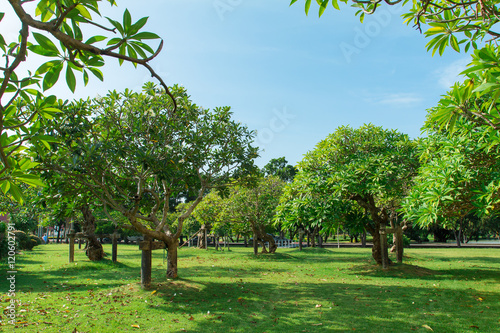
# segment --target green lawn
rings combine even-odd
[[[392,266],[387,273],[372,263],[370,249],[355,248],[351,249],[278,249],[278,254],[253,257],[251,248],[233,248],[228,253],[183,248],[179,251],[179,280],[166,280],[162,251],[155,251],[153,261],[153,287],[149,290],[140,290],[140,252],[137,245],[119,245],[119,263],[114,264],[108,259],[100,263],[90,263],[82,252],[77,250],[74,264],[67,264],[67,245],[50,245],[37,246],[33,251],[17,255],[17,299],[20,303],[17,309],[17,332],[254,332],[432,332],[500,332],[500,249],[407,249],[405,265]],[[5,308],[8,304],[5,259],[1,267],[1,291],[0,304]],[[13,331],[2,312],[0,331]],[[109,254],[111,245],[105,245],[105,249]]]

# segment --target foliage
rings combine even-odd
[[[282,181],[287,182],[292,182],[298,170],[294,166],[287,164],[288,162],[284,156],[279,158],[271,159],[263,168],[262,170],[265,176],[274,176],[279,177]]]
[[[245,127],[231,119],[232,114],[229,107],[224,107],[208,110],[199,107],[191,102],[185,88],[177,86],[171,88],[178,104],[177,109],[167,94],[152,83],[144,85],[144,93],[135,93],[127,90],[123,93],[111,92],[107,95],[94,100],[76,101],[66,106],[66,112],[53,122],[47,122],[45,130],[59,140],[50,153],[39,152],[45,177],[52,180],[60,178],[60,184],[73,189],[73,196],[83,195],[94,198],[108,210],[118,212],[126,218],[130,227],[143,234],[165,242],[169,247],[169,254],[173,254],[182,231],[183,223],[211,188],[221,187],[244,178],[255,170],[253,160],[257,155],[257,149],[251,146],[254,134]],[[169,218],[171,199],[184,195],[188,191],[196,194],[195,199],[189,202],[187,209],[173,221]]]
[[[55,138],[37,133],[43,119],[51,119],[62,110],[55,96],[45,96],[44,93],[54,86],[62,73],[70,90],[74,92],[77,84],[76,74],[82,76],[83,84],[88,85],[90,73],[102,81],[104,76],[100,68],[104,66],[106,59],[113,58],[118,60],[120,64],[126,62],[145,67],[162,85],[166,93],[171,95],[166,85],[148,63],[162,50],[163,41],[158,44],[156,51],[145,42],[160,39],[159,35],[141,30],[149,19],[145,17],[134,22],[129,11],[125,10],[122,22],[108,18],[98,21],[101,16],[99,6],[102,2],[116,5],[115,0],[96,0],[88,1],[66,0],[40,0],[34,3],[31,1],[9,0],[11,12],[6,13],[18,19],[20,30],[18,38],[10,41],[0,34],[0,51],[6,63],[1,69],[3,76],[0,81],[0,186],[3,192],[22,204],[24,200],[20,182],[33,186],[44,186],[37,175],[29,172],[36,166],[29,155],[22,152],[29,146],[34,145],[47,150]],[[36,69],[31,65],[40,56],[48,60]],[[20,66],[24,61],[34,58],[28,64],[28,71],[23,73]],[[0,12],[0,22],[4,17],[6,12]],[[100,34],[92,35],[97,29]]]
[[[373,255],[377,262],[381,262],[379,243],[379,228],[396,220],[397,213],[402,201],[417,170],[418,163],[416,143],[410,140],[408,136],[395,131],[385,130],[370,124],[355,130],[346,126],[339,128],[318,144],[314,150],[309,152],[299,164],[299,173],[295,179],[304,179],[303,190],[299,192],[297,204],[301,206],[300,200],[308,200],[306,208],[312,207],[312,219],[319,221],[328,219],[329,215],[337,220],[350,214],[356,214],[351,219],[364,223],[364,227],[372,234],[374,240]],[[325,202],[333,207],[324,206],[317,209],[317,193],[327,200],[319,203]],[[346,206],[346,202],[356,205],[357,209]],[[369,215],[370,220],[363,218],[364,213]],[[314,217],[318,213],[323,214]]]
[[[16,250],[32,250],[38,243],[38,241],[34,238],[35,237],[24,232],[25,231],[16,230],[11,233],[15,236],[16,244]]]
[[[427,226],[439,220],[444,226],[455,223],[456,219],[463,218],[471,212],[480,215],[486,215],[493,211],[498,209],[500,203],[499,186],[500,188],[499,159],[498,147],[488,150],[483,149],[490,141],[484,137],[484,132],[478,131],[474,124],[469,123],[460,123],[460,135],[448,136],[440,134],[434,134],[420,142],[420,147],[422,163],[411,190],[402,208],[408,219],[413,220],[421,226]]]
[[[340,10],[339,2],[348,3],[353,7],[358,9],[357,13],[362,23],[366,15],[375,14],[377,9],[384,5],[398,5],[405,6],[408,2],[413,5],[402,16],[407,24],[412,23],[421,32],[423,24],[428,26],[425,36],[433,39],[427,44],[428,50],[433,50],[433,54],[437,51],[442,54],[445,48],[450,46],[459,53],[461,44],[465,44],[465,53],[472,47],[478,49],[478,42],[487,39],[494,41],[500,37],[500,33],[495,31],[496,25],[500,20],[500,12],[497,5],[497,1],[488,1],[474,0],[470,1],[438,0],[431,1],[413,0],[350,0],[332,0],[331,4],[335,9]],[[316,0],[319,6],[319,16],[321,17],[331,0]],[[308,15],[312,1],[305,0],[305,11]],[[292,0],[290,6],[298,1]]]

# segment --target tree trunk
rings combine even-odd
[[[115,230],[115,232],[112,235],[112,262],[117,262],[117,247],[118,235]]]
[[[457,247],[461,247],[461,227],[460,229],[459,227],[458,232],[455,228],[454,232],[456,240],[457,246]]]
[[[152,263],[152,251],[150,247],[151,245],[149,245],[147,249],[143,249],[142,251],[141,258],[141,284],[142,288],[149,288],[151,283]],[[151,238],[148,236],[144,236],[144,242],[148,242],[151,244]]]
[[[178,277],[178,271],[177,262],[178,257],[177,253],[179,242],[178,238],[173,240],[167,243],[167,270],[166,274],[167,278],[171,278],[174,279]]]
[[[364,230],[362,235],[361,238],[362,243],[362,247],[366,247],[367,246],[366,241],[367,236],[366,231],[367,230]]]
[[[254,255],[258,255],[258,242],[256,233],[254,231],[253,240],[253,247]]]
[[[375,261],[380,265],[382,264],[382,255],[381,250],[380,235],[379,231],[381,226],[377,223],[376,223],[374,228],[370,228],[369,230],[372,235],[373,239],[372,256]]]
[[[206,240],[206,236],[207,230],[205,225],[203,225],[200,232],[198,234],[198,248],[201,249],[206,249],[207,247],[207,245],[205,241]]]
[[[87,257],[92,261],[98,261],[102,260],[105,255],[103,248],[101,244],[98,240],[95,234],[95,218],[92,213],[89,206],[85,205],[80,208],[83,215],[82,230],[87,239],[87,244],[85,249]]]

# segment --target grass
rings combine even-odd
[[[500,332],[500,249],[407,249],[405,264],[392,266],[389,271],[383,271],[371,260],[370,250],[361,248],[335,249],[279,249],[275,255],[252,256],[250,248],[233,248],[229,251],[221,252],[182,248],[179,252],[179,280],[166,280],[162,251],[155,251],[153,258],[153,284],[150,290],[140,289],[140,252],[137,245],[119,245],[119,263],[113,264],[109,258],[99,263],[89,262],[82,251],[75,252],[75,263],[67,263],[67,245],[51,245],[38,246],[32,251],[17,255],[17,332],[270,332],[432,332]],[[0,305],[7,306],[6,264],[2,262],[0,283],[1,289]],[[12,331],[5,314],[1,313],[0,331]],[[111,251],[110,245],[105,245],[106,253]]]

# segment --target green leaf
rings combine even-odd
[[[7,194],[7,193],[10,188],[10,182],[7,180],[2,180],[4,181],[0,181],[0,187],[3,193],[6,194]]]
[[[29,50],[37,54],[44,56],[51,57],[55,57],[59,55],[59,52],[55,52],[44,48],[43,46],[37,45],[32,45],[28,47]]]
[[[122,26],[119,22],[113,20],[107,17],[105,18],[119,31],[122,36],[126,35],[124,34],[124,30]]]
[[[11,194],[15,201],[22,205],[24,201],[24,198],[21,190],[17,185],[12,182],[9,181],[10,185],[9,193]]]
[[[35,32],[33,32],[33,35],[38,44],[47,50],[54,52],[57,54],[59,54],[59,50],[58,49],[55,45],[50,39],[43,35]]]
[[[129,30],[129,35],[133,35],[137,33],[147,22],[148,21],[148,17],[144,17],[139,20],[133,25],[131,27]]]
[[[92,21],[92,17],[88,10],[82,5],[77,5],[76,8],[84,18],[89,19],[87,20]]]
[[[84,86],[86,86],[87,85],[89,81],[89,77],[87,71],[85,70],[83,70],[83,74]]]
[[[299,0],[291,0],[289,7],[290,6],[294,4],[294,3],[298,1]]]
[[[306,0],[305,5],[305,12],[307,16],[310,8],[311,2],[311,0]]]
[[[0,12],[0,22],[1,22],[5,14],[6,13]]]
[[[36,70],[35,74],[38,75],[43,74],[50,70],[53,67],[61,64],[63,62],[60,60],[52,60],[54,61],[50,61],[43,64]]]
[[[340,10],[339,3],[338,5],[338,0],[332,0],[332,4],[335,9]]]
[[[68,86],[73,93],[75,92],[76,86],[76,79],[74,74],[70,66],[68,65],[67,64],[66,77],[66,81]]]
[[[94,36],[88,39],[85,43],[85,44],[89,44],[89,45],[94,43],[102,41],[106,39],[107,39],[107,37],[98,35],[97,35],[95,36]]]
[[[488,89],[492,87],[499,87],[500,85],[497,83],[484,83],[480,85],[480,86],[473,90],[473,92],[481,92]]]
[[[46,187],[46,183],[45,185],[43,182],[38,176],[29,174],[27,174],[20,176],[16,177],[16,179],[22,182],[31,186],[38,187]]]
[[[458,43],[457,39],[454,35],[450,35],[450,44],[451,46],[455,51],[460,52],[459,44]]]
[[[320,18],[323,14],[329,2],[329,0],[323,0],[320,6],[319,11],[319,16]]]
[[[123,16],[123,23],[124,31],[128,33],[129,30],[131,26],[131,21],[132,21],[130,13],[128,10],[129,9],[126,9]]]
[[[99,69],[95,68],[89,68],[90,71],[101,81],[103,81],[103,75],[101,71]]]
[[[43,90],[45,91],[49,89],[54,86],[54,84],[58,81],[60,73],[63,67],[62,61],[59,65],[51,67],[47,73],[44,77],[43,82]]]
[[[143,32],[136,34],[128,38],[133,39],[139,40],[148,39],[158,39],[160,38],[157,34],[149,32]]]

